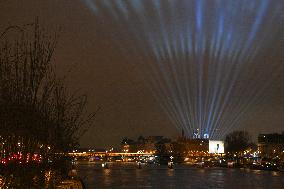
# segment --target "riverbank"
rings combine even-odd
[[[30,163],[26,164],[12,163],[0,166],[0,188],[11,188],[15,189],[20,188],[18,189],[29,188],[39,189],[46,188],[55,188],[57,184],[68,177],[68,172],[71,167],[71,162],[63,160],[58,162],[48,163]]]

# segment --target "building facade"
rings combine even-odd
[[[261,157],[268,158],[278,158],[284,161],[284,130],[283,132],[279,134],[280,133],[264,134],[260,134],[258,137],[258,150]]]

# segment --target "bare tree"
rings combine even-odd
[[[27,155],[29,153],[36,153],[47,154],[65,150],[71,148],[77,144],[79,138],[93,123],[99,108],[93,113],[88,114],[86,110],[87,99],[85,95],[70,94],[62,81],[56,77],[51,59],[55,49],[58,36],[56,32],[51,36],[44,29],[40,27],[38,21],[34,23],[21,27],[16,26],[7,28],[0,36],[0,143],[1,141],[0,149],[7,154],[20,151]]]
[[[232,153],[243,153],[243,151],[248,149],[252,144],[251,139],[251,137],[249,133],[245,131],[233,131],[227,135],[225,139],[225,143],[226,151]]]

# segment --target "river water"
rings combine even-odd
[[[87,189],[130,189],[139,188],[162,189],[205,189],[210,188],[215,189],[247,189],[284,189],[284,172],[265,171],[244,169],[211,168],[203,168],[205,169],[194,168],[184,165],[176,165],[174,169],[169,169],[165,166],[152,165],[150,166],[143,166],[142,169],[137,169],[134,164],[114,164],[110,165],[109,169],[103,169],[100,164],[96,163],[82,162],[77,164],[78,175],[83,179]]]

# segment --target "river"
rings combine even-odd
[[[211,168],[193,168],[186,165],[177,165],[172,169],[168,169],[167,166],[151,165],[144,165],[141,170],[136,168],[135,164],[128,164],[124,163],[118,164],[111,164],[109,169],[103,169],[99,163],[87,162],[79,162],[76,167],[79,175],[83,180],[87,189],[130,189],[139,188],[162,189],[205,189],[209,188],[216,189],[255,189],[284,189],[284,173],[282,172],[267,171],[243,169]]]

